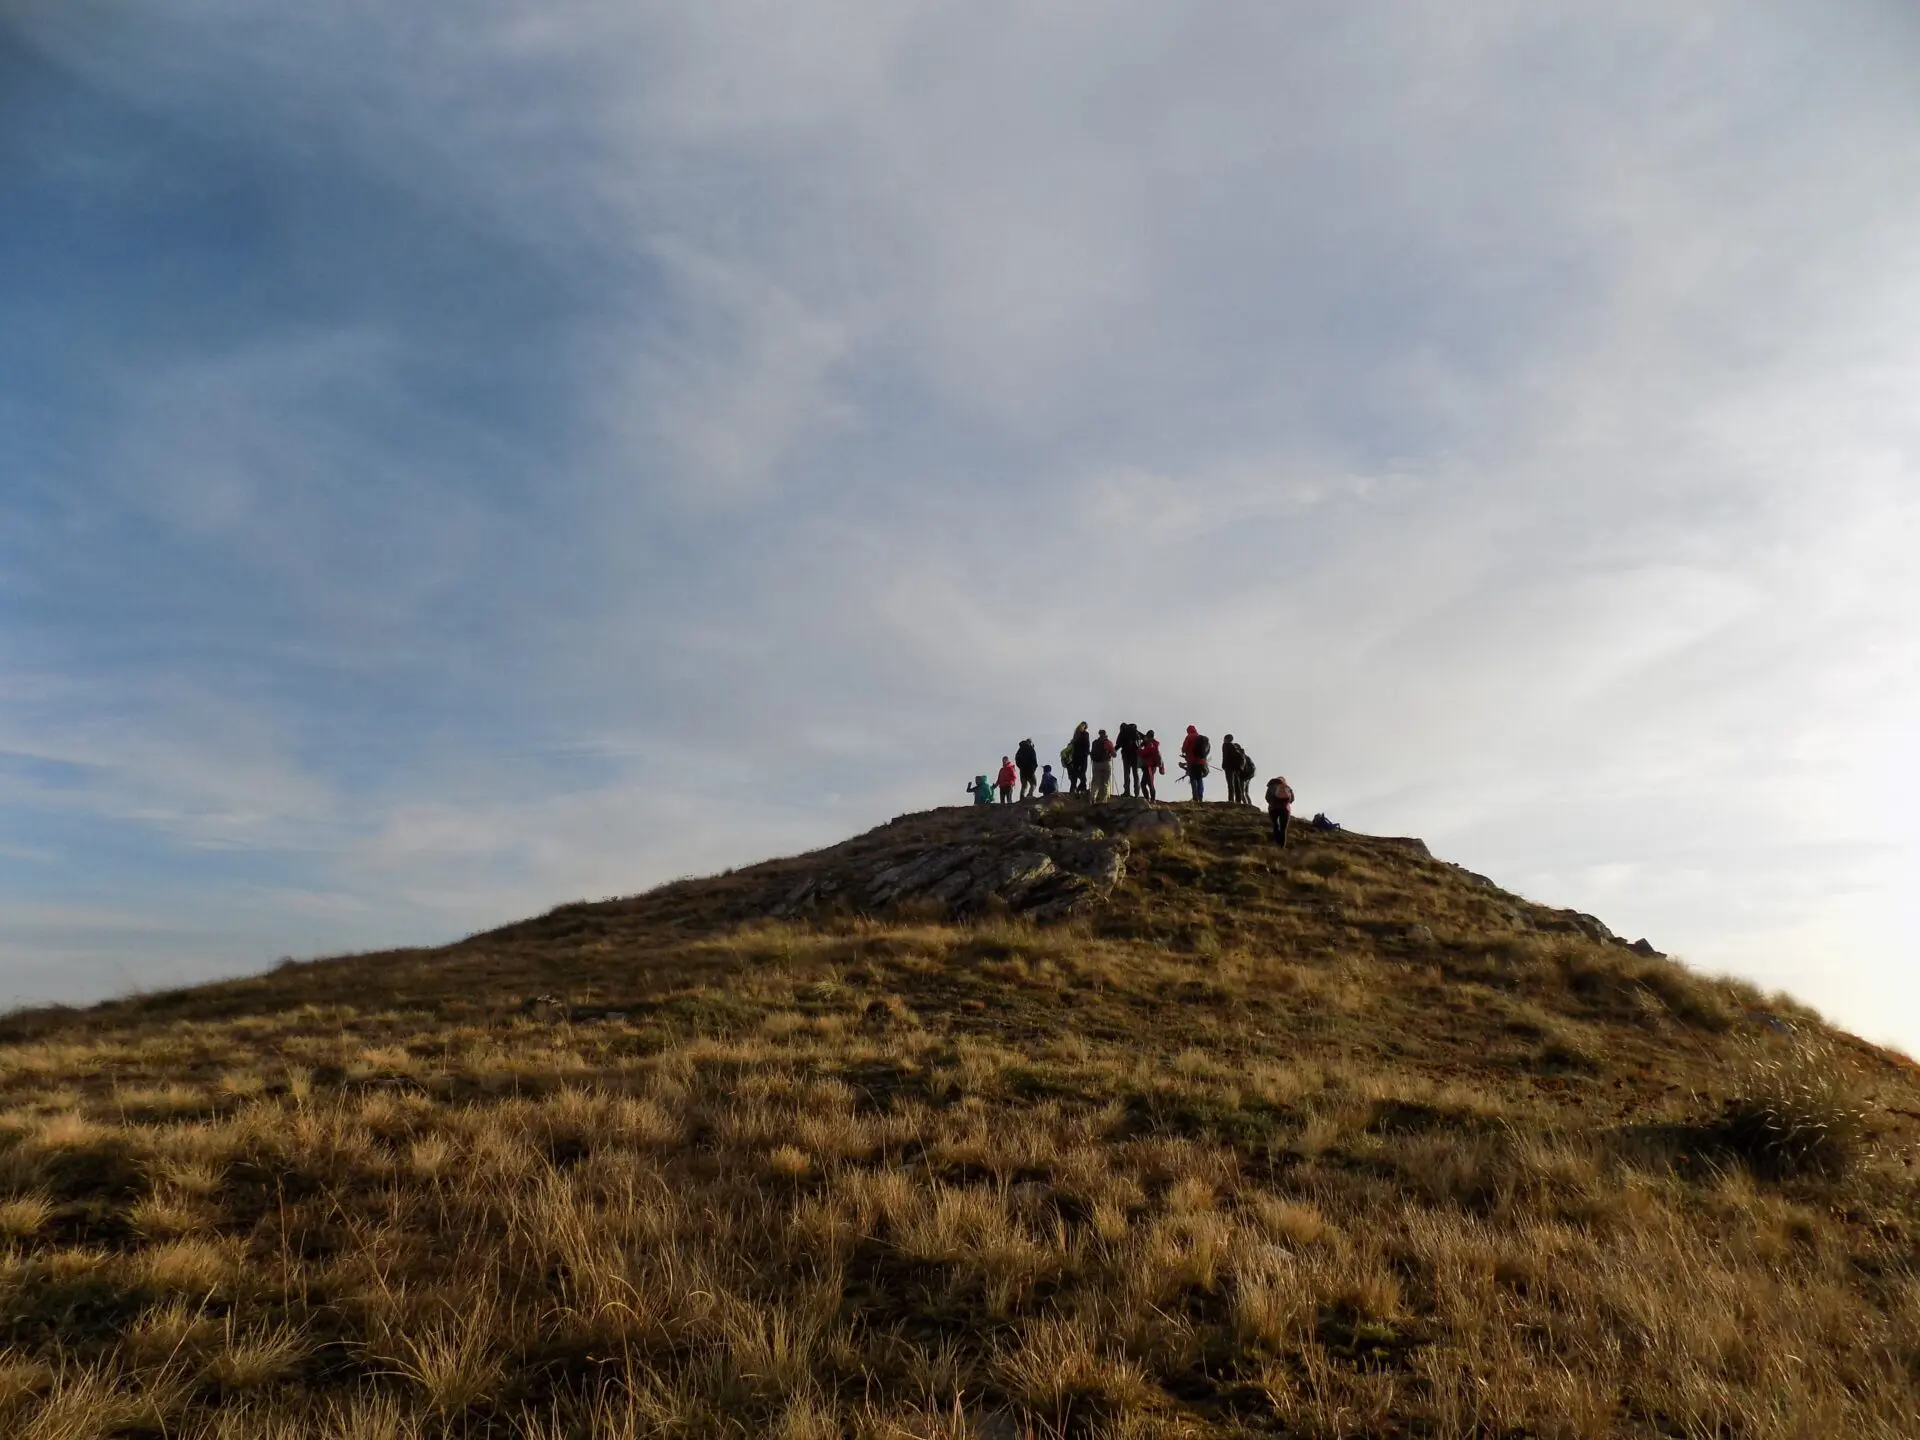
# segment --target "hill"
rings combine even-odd
[[[829,850],[553,913],[448,946],[289,965],[250,980],[0,1019],[0,1424],[19,1437],[789,1436],[1909,1436],[1920,1432],[1920,1213],[1910,1160],[1920,1097],[1911,1062],[1829,1029],[1793,1002],[1696,974],[1582,915],[1537,906],[1404,840],[1301,829],[1282,853],[1252,810],[1068,801],[911,815]]]

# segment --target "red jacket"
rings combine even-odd
[[[1016,783],[1017,773],[1013,764],[1009,761],[1001,767],[998,773],[998,785],[1003,788],[1010,788]]]
[[[1197,754],[1199,738],[1196,727],[1190,726],[1187,734],[1182,743],[1181,754],[1183,759],[1191,764],[1200,763],[1201,757]]]
[[[1162,759],[1160,744],[1157,739],[1151,740],[1141,740],[1138,757],[1143,771],[1147,773],[1165,773],[1165,767]]]

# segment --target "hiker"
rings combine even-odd
[[[1229,804],[1241,803],[1241,780],[1240,775],[1244,752],[1230,733],[1224,736],[1221,750],[1222,770],[1227,782]]]
[[[1138,726],[1132,722],[1124,722],[1118,728],[1115,735],[1115,744],[1122,762],[1123,776],[1123,793],[1129,797],[1138,794],[1140,762],[1139,757],[1141,734]]]
[[[1198,733],[1196,726],[1189,725],[1181,747],[1182,767],[1192,788],[1192,798],[1195,803],[1201,803],[1204,799],[1204,781],[1209,769],[1210,739]]]
[[[1251,806],[1250,791],[1251,781],[1257,776],[1257,767],[1252,757],[1242,747],[1241,752],[1240,779],[1240,797],[1242,802]]]
[[[973,802],[976,806],[992,804],[994,788],[985,774],[981,774],[965,787],[966,791],[973,796]]]
[[[1150,728],[1141,739],[1139,747],[1139,795],[1150,801],[1158,801],[1154,777],[1156,773],[1165,773],[1160,744]]]
[[[1295,798],[1294,792],[1284,777],[1273,777],[1266,786],[1265,797],[1272,828],[1272,836],[1276,844],[1285,847],[1290,818],[1291,808]]]
[[[1071,793],[1086,793],[1088,786],[1088,772],[1091,744],[1088,723],[1083,721],[1077,725],[1064,756],[1067,763]]]
[[[1013,794],[1016,777],[1016,769],[1010,757],[1003,756],[1003,761],[997,776],[997,785],[1000,803],[1010,805],[1013,801]]]
[[[1020,800],[1031,798],[1035,791],[1036,773],[1039,768],[1036,748],[1031,738],[1021,740],[1014,754],[1014,760],[1019,772],[1020,784]]]
[[[1096,803],[1103,803],[1111,798],[1111,773],[1115,747],[1104,729],[1100,729],[1090,748],[1092,767],[1091,800]]]
[[[1052,796],[1058,792],[1059,783],[1051,765],[1044,765],[1042,769],[1039,785],[1039,792],[1042,797]]]

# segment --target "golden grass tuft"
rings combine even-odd
[[[54,1210],[52,1202],[44,1195],[23,1195],[0,1200],[0,1239],[18,1241],[30,1238],[44,1229]]]
[[[1869,1111],[1855,1093],[1844,1063],[1834,1045],[1821,1039],[1799,1038],[1787,1045],[1748,1044],[1742,1048],[1735,1092],[1723,1107],[1718,1126],[1727,1145],[1757,1173],[1774,1179],[1810,1175],[1840,1177],[1860,1159],[1868,1137]]]

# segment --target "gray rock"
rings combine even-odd
[[[1003,857],[995,868],[992,881],[994,890],[1011,900],[1027,892],[1047,878],[1058,872],[1051,856],[1039,851],[1020,851]]]
[[[1072,914],[1105,900],[1124,880],[1131,844],[1124,834],[1179,834],[1179,818],[1131,799],[1091,808],[1078,798],[1059,797],[1047,802],[964,810],[960,817],[906,817],[887,828],[885,843],[822,853],[810,875],[785,879],[769,910],[787,916],[819,905],[837,892],[860,897],[861,908],[879,911],[898,904],[927,904],[958,916],[1002,907],[1040,921]],[[964,817],[964,833],[950,822]]]
[[[1066,919],[1091,907],[1096,898],[1090,885],[1078,877],[1067,876],[1059,885],[1048,887],[1047,898],[1023,912],[1031,919],[1045,923]]]
[[[1605,924],[1593,916],[1568,909],[1555,911],[1556,923],[1551,927],[1558,930],[1576,932],[1597,943],[1620,943],[1617,938]]]
[[[819,877],[806,877],[793,887],[788,893],[774,908],[773,913],[777,916],[790,916],[805,908],[815,896]]]
[[[964,897],[981,890],[980,883],[970,869],[954,869],[933,884],[918,892],[920,898],[950,905]]]
[[[1084,839],[1062,835],[1050,847],[1057,865],[1086,879],[1098,889],[1107,892],[1124,879],[1130,846],[1126,840]]]
[[[924,891],[970,863],[979,853],[974,846],[938,848],[887,868],[874,875],[868,886],[868,897],[877,905]]]
[[[1664,953],[1657,950],[1646,938],[1642,937],[1631,944],[1627,948],[1639,955],[1646,958],[1666,958]]]

